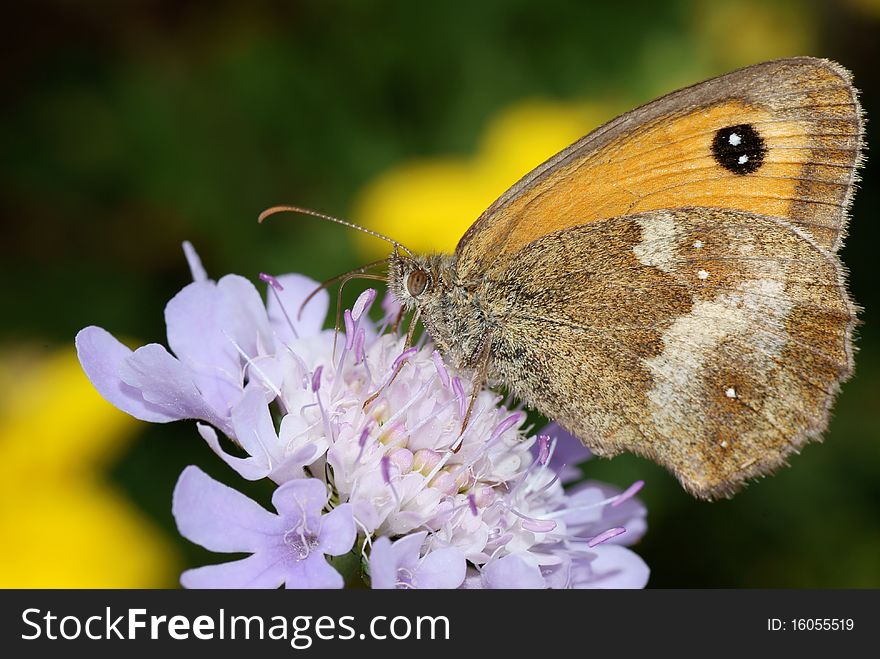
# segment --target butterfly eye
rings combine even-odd
[[[718,163],[727,170],[739,175],[744,175],[757,171],[763,163],[767,152],[766,146],[763,139],[754,127],[748,123],[719,129],[716,133],[712,145],[712,153]]]
[[[417,297],[421,295],[426,289],[428,282],[428,275],[424,270],[418,269],[409,274],[407,281],[407,289],[410,295]]]

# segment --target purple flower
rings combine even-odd
[[[565,484],[579,480],[583,477],[578,465],[592,458],[592,452],[578,439],[555,422],[551,422],[539,434],[539,439],[533,446],[533,452],[538,460],[545,461],[549,458],[549,467],[559,473],[560,481]]]
[[[624,493],[606,484],[593,481],[586,481],[571,489],[567,494],[566,509],[561,517],[568,527],[579,540],[591,540],[609,529],[622,528],[626,531],[606,540],[615,544],[631,544],[637,542],[646,530],[646,510],[643,504],[633,496],[643,484],[640,480]]]
[[[461,551],[453,547],[437,548],[421,557],[421,550],[428,536],[428,532],[418,532],[392,542],[383,536],[374,542],[370,556],[370,568],[371,584],[374,589],[457,589],[465,578],[466,564],[464,556]]]
[[[605,542],[586,551],[558,553],[559,562],[551,565],[539,566],[526,555],[510,554],[488,563],[479,571],[471,571],[463,587],[470,589],[641,589],[647,584],[650,572],[644,561],[634,552],[617,544]]]
[[[220,458],[247,480],[257,480],[268,476],[278,484],[292,479],[304,477],[303,467],[311,464],[323,455],[329,445],[324,438],[312,438],[302,431],[304,424],[302,417],[297,415],[286,415],[282,418],[280,431],[276,431],[268,406],[274,395],[257,383],[251,383],[246,386],[241,400],[232,408],[231,415],[232,428],[239,444],[249,455],[245,458],[238,457],[224,450],[213,427],[197,423],[198,430],[209,446]]]
[[[510,554],[489,563],[482,569],[482,587],[493,589],[543,589],[548,587],[539,568],[528,563],[520,557],[514,554]]]
[[[400,307],[390,295],[383,304],[384,318],[377,327],[368,314],[377,292],[367,289],[343,316],[343,334],[321,331],[329,302],[323,289],[300,313],[300,307],[317,283],[300,275],[260,276],[269,286],[266,305],[251,283],[230,274],[215,283],[208,278],[191,245],[183,245],[195,280],[171,300],[165,310],[170,351],[154,343],[132,352],[101,328],[87,327],[76,337],[80,360],[91,381],[108,400],[139,419],[162,422],[193,417],[204,440],[224,462],[247,480],[270,479],[278,485],[273,498],[276,515],[191,466],[182,474],[175,493],[173,511],[182,535],[214,551],[250,553],[249,558],[185,572],[181,583],[193,587],[341,587],[343,579],[324,558],[348,552],[356,540],[374,588],[526,588],[641,587],[647,582],[648,568],[629,548],[645,531],[645,509],[634,497],[640,482],[623,492],[604,484],[585,482],[567,490],[563,484],[582,478],[576,465],[590,456],[580,442],[552,424],[537,438],[524,432],[525,413],[505,407],[489,389],[478,393],[466,432],[460,430],[469,399],[469,379],[449,369],[433,346],[420,343],[406,349],[402,334],[384,329],[398,324]],[[230,452],[218,430],[235,443],[238,450]],[[329,499],[341,505],[322,517]]]
[[[569,580],[567,584],[568,588],[613,589],[643,589],[648,581],[650,570],[642,558],[628,548],[608,542],[590,549],[594,556],[588,560],[581,558],[572,560]]]
[[[329,494],[324,483],[315,479],[292,480],[279,487],[273,495],[272,502],[278,514],[271,513],[240,493],[214,480],[196,467],[190,466],[182,472],[174,492],[172,509],[179,530],[184,537],[210,550],[218,552],[247,552],[252,556],[236,561],[188,570],[181,575],[181,583],[188,588],[277,588],[283,584],[288,588],[342,588],[344,578],[325,560],[325,555],[338,556],[350,551],[355,541],[356,529],[350,504],[343,504],[322,515]]]
[[[280,341],[284,342],[294,333],[303,336],[318,334],[327,309],[328,297],[325,290],[311,301],[301,322],[277,314],[278,299],[270,297],[268,313],[257,290],[248,280],[236,275],[228,275],[215,282],[208,279],[192,247],[186,242],[184,247],[195,280],[168,302],[165,311],[168,344],[174,355],[159,344],[148,344],[132,352],[105,330],[94,326],[86,327],[77,334],[75,341],[81,365],[94,386],[109,402],[138,419],[161,423],[183,419],[199,419],[214,425],[231,437],[235,437],[230,416],[232,408],[242,397],[245,379],[260,380],[269,389],[273,389],[273,372],[279,368],[271,363]],[[278,296],[287,308],[296,308],[315,283],[298,274],[278,279],[286,287]]]

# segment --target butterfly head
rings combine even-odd
[[[415,308],[423,309],[429,307],[441,297],[446,290],[449,279],[451,256],[436,254],[427,256],[395,254],[389,258],[389,286],[397,299],[407,310]]]

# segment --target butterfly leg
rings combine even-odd
[[[401,307],[391,324],[390,329],[392,333],[397,333],[402,321],[405,311],[403,307]]]
[[[461,441],[470,419],[476,399],[482,389],[488,378],[488,372],[491,353],[491,335],[487,332],[484,336],[477,352],[475,361],[476,365],[472,381],[472,388],[467,409],[464,416],[459,436],[454,445],[453,452],[457,452],[461,445]]]
[[[385,388],[391,385],[407,361],[408,360],[404,359],[400,361],[390,379],[385,383],[375,392],[367,398],[363,404],[362,409],[366,409],[371,404],[375,401]],[[412,346],[415,329],[419,319],[419,312],[417,309],[410,323],[404,345],[403,351],[406,352]]]

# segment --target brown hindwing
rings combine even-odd
[[[748,479],[774,471],[809,440],[818,439],[828,424],[829,411],[840,384],[852,370],[851,338],[856,310],[846,292],[843,272],[837,258],[804,230],[782,219],[727,209],[687,208],[655,211],[597,221],[547,235],[523,247],[487,285],[485,296],[499,329],[493,341],[493,369],[521,398],[575,433],[596,453],[610,455],[625,450],[646,456],[668,467],[691,493],[706,499],[732,495]]]

